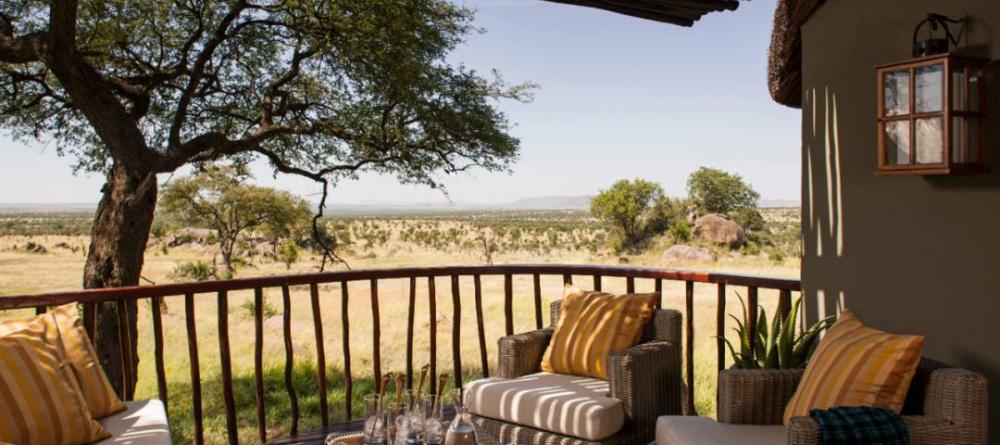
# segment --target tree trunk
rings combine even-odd
[[[91,242],[85,267],[83,284],[85,288],[102,288],[138,285],[143,263],[145,250],[154,215],[157,193],[156,179],[146,174],[136,173],[116,164],[112,169],[102,190],[103,196],[98,206],[91,235]],[[124,375],[118,310],[116,303],[99,303],[96,314],[95,344],[101,363],[117,392],[128,398],[133,396],[137,373],[138,358],[137,354],[136,303],[132,301],[126,304],[128,343],[131,358],[130,375]],[[128,388],[127,394],[122,388]]]

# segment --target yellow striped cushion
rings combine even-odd
[[[560,310],[560,317],[540,366],[542,371],[607,379],[606,360],[613,352],[633,346],[639,342],[644,326],[652,315],[659,297],[657,293],[641,294],[615,295],[599,292],[582,290],[568,284],[565,289]]]
[[[819,343],[805,370],[802,380],[785,410],[784,423],[797,416],[808,416],[811,409],[824,409],[841,406],[865,406],[890,409],[899,414],[922,353],[924,337],[918,336],[889,334],[863,325],[853,313],[845,310]]]
[[[22,330],[0,337],[0,420],[0,441],[23,445],[43,444],[48,445],[65,445],[84,444],[110,437],[92,417],[80,392],[70,368],[56,344],[57,340],[47,337],[45,322],[36,319]]]
[[[59,346],[71,368],[89,409],[95,418],[100,418],[123,410],[127,407],[117,396],[111,386],[85,330],[76,305],[71,303],[57,308],[30,321],[12,321],[0,323],[0,336],[13,331],[23,329],[25,325],[36,320],[43,322],[49,331],[49,338],[59,339]]]

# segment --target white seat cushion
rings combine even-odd
[[[692,416],[662,416],[657,419],[656,430],[656,445],[783,445],[787,443],[785,428],[781,425],[746,425],[721,423],[709,418]]]
[[[112,434],[111,438],[98,442],[97,445],[131,444],[154,445],[171,445],[170,431],[164,406],[160,400],[126,401],[127,410],[99,419],[99,422],[105,430]]]
[[[481,416],[592,441],[604,439],[617,433],[623,427],[624,413],[621,401],[609,397],[609,383],[605,380],[543,372],[512,379],[484,379],[470,383],[467,388],[471,413]]]

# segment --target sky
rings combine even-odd
[[[641,178],[661,183],[668,195],[684,196],[687,176],[702,165],[741,174],[766,200],[798,200],[800,179],[800,113],[771,101],[767,91],[766,62],[775,0],[744,1],[736,11],[708,14],[690,29],[592,9],[533,0],[454,0],[477,10],[475,24],[485,32],[472,35],[448,59],[483,72],[496,68],[509,83],[532,82],[540,85],[531,104],[501,103],[500,107],[515,125],[511,133],[521,140],[521,154],[510,173],[475,171],[440,178],[449,195],[421,186],[402,186],[392,177],[365,175],[355,181],[343,182],[330,192],[332,204],[417,204],[421,203],[500,204],[531,197],[592,195],[622,178]],[[103,178],[96,175],[73,175],[71,159],[58,157],[53,146],[19,143],[0,133],[0,203],[97,203]],[[253,165],[258,183],[285,189],[315,201],[319,187],[310,181],[283,175],[275,177],[265,162]]]

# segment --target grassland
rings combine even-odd
[[[672,242],[666,238],[655,239],[644,253],[622,257],[610,254],[601,247],[607,228],[578,212],[506,212],[338,218],[327,222],[345,242],[342,252],[353,269],[411,266],[484,264],[483,239],[496,245],[491,259],[496,263],[564,263],[649,265],[798,278],[798,258],[794,251],[777,257],[764,250],[720,253],[718,263],[662,263],[658,256]],[[49,215],[6,214],[0,218],[0,296],[79,288],[87,244],[85,216],[71,214]],[[165,318],[166,368],[170,392],[170,419],[176,443],[190,443],[192,431],[189,364],[182,300],[177,298],[167,300]],[[237,293],[230,295],[229,320],[241,440],[249,442],[256,437],[253,388],[253,330],[251,294]],[[195,302],[208,443],[224,443],[225,425],[220,378],[215,295],[198,295]],[[299,397],[303,431],[319,426],[312,315],[306,289],[293,289],[291,309],[293,349],[296,362],[293,378]],[[287,434],[289,420],[288,401],[283,382],[284,346],[281,334],[281,305],[278,290],[268,290],[265,329],[266,399],[269,436]],[[713,415],[716,359],[716,289],[710,285],[695,286],[695,347],[696,405],[701,414]],[[351,368],[354,380],[355,416],[360,406],[359,397],[372,388],[372,321],[368,282],[349,284]],[[454,323],[462,324],[462,355],[467,379],[480,373],[473,304],[463,304],[461,320],[454,320],[449,280],[439,279],[436,311],[439,371],[452,369],[450,346]],[[340,286],[335,284],[320,286],[330,405],[334,421],[345,419]],[[383,371],[404,371],[408,280],[387,280],[379,283],[381,318]],[[212,261],[216,247],[203,242],[183,242],[170,233],[151,240],[142,274],[146,281],[158,283],[177,281],[174,270],[187,261]],[[503,332],[503,280],[499,277],[484,277],[483,285],[487,341],[491,366],[495,366],[496,340]],[[264,245],[247,244],[246,266],[237,272],[240,277],[315,271],[319,261],[309,254],[289,269],[270,258]],[[137,398],[156,397],[149,307],[140,306],[139,331],[140,366]],[[430,311],[427,305],[427,282],[420,280],[417,293],[415,351],[417,367],[428,360]],[[529,277],[514,280],[515,331],[534,330],[533,290]],[[764,212],[775,238],[796,248],[797,210],[787,209]],[[664,289],[664,305],[684,311],[683,283],[667,283]],[[542,282],[543,306],[560,296],[561,277],[545,277]],[[761,300],[768,312],[774,309],[777,293],[762,291]],[[624,280],[607,279],[605,290],[624,292]],[[472,297],[472,280],[461,280],[462,298]],[[728,311],[736,314],[735,295],[741,289],[730,289]],[[638,291],[652,290],[653,282],[638,281]],[[28,312],[8,312],[0,318],[28,317]]]

